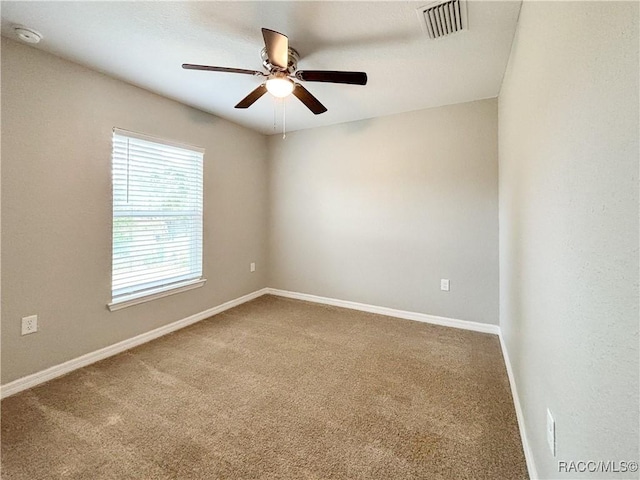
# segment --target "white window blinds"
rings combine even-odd
[[[153,294],[174,288],[190,280],[196,280],[202,278],[203,161],[204,150],[195,147],[185,146],[114,128],[112,157],[113,205],[112,299],[116,302]]]

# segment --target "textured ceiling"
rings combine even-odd
[[[469,30],[431,41],[419,24],[416,8],[432,2],[420,2],[141,2],[2,2],[2,35],[13,37],[12,24],[22,24],[40,32],[44,38],[36,47],[160,94],[267,134],[281,131],[283,107],[286,111],[286,127],[289,131],[498,96],[507,62],[520,8],[520,1],[468,2]],[[233,109],[234,105],[261,82],[260,78],[246,75],[182,70],[181,63],[193,63],[261,70],[260,50],[263,46],[261,26],[287,34],[290,44],[302,55],[297,69],[357,70],[367,72],[369,80],[367,87],[306,82],[305,86],[328,108],[328,112],[316,117],[293,96],[279,102],[267,94],[247,110]]]

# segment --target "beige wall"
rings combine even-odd
[[[497,102],[493,99],[290,133],[284,141],[278,135],[270,137],[270,287],[435,315],[495,324],[498,320]],[[451,292],[440,291],[440,278],[451,279]]]
[[[37,50],[2,39],[2,384],[202,311],[266,286],[267,177],[266,138],[236,125],[105,76]],[[204,250],[204,273],[208,281],[204,287],[109,313],[111,264],[111,134],[113,126],[205,147]],[[40,332],[26,336],[20,336],[20,317],[38,313]],[[249,262],[257,262],[257,272],[249,274]]]
[[[540,478],[567,478],[558,472],[558,461],[601,460],[638,460],[639,391],[638,222],[639,97],[638,2],[524,2],[513,49],[499,99],[500,193],[500,322],[522,403],[528,438]],[[546,408],[550,408],[556,419],[557,457],[552,457],[545,440]],[[579,474],[572,477],[606,478],[606,473]],[[610,475],[615,478],[638,478],[638,473]]]

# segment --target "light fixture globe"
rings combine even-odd
[[[266,81],[266,87],[269,93],[278,98],[282,98],[286,97],[291,94],[295,86],[293,81],[289,79],[285,76],[273,76]]]

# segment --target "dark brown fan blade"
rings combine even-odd
[[[284,69],[288,68],[288,37],[278,32],[268,29],[262,28],[262,32],[265,44],[267,56],[271,64],[277,67]]]
[[[297,83],[292,93],[303,103],[316,115],[321,114],[327,111],[327,108],[305,88]]]
[[[192,64],[182,64],[182,69],[211,71],[231,73],[236,73],[253,75],[262,76],[266,76],[266,74],[262,72],[258,71],[244,69],[223,67],[212,66]]]
[[[363,72],[337,71],[324,71],[308,70],[306,71],[298,71],[294,74],[299,80],[317,82],[324,82],[346,84],[363,85],[367,85],[367,74]]]
[[[262,84],[255,89],[234,107],[240,109],[245,109],[249,107],[254,103],[267,92],[265,84]]]

